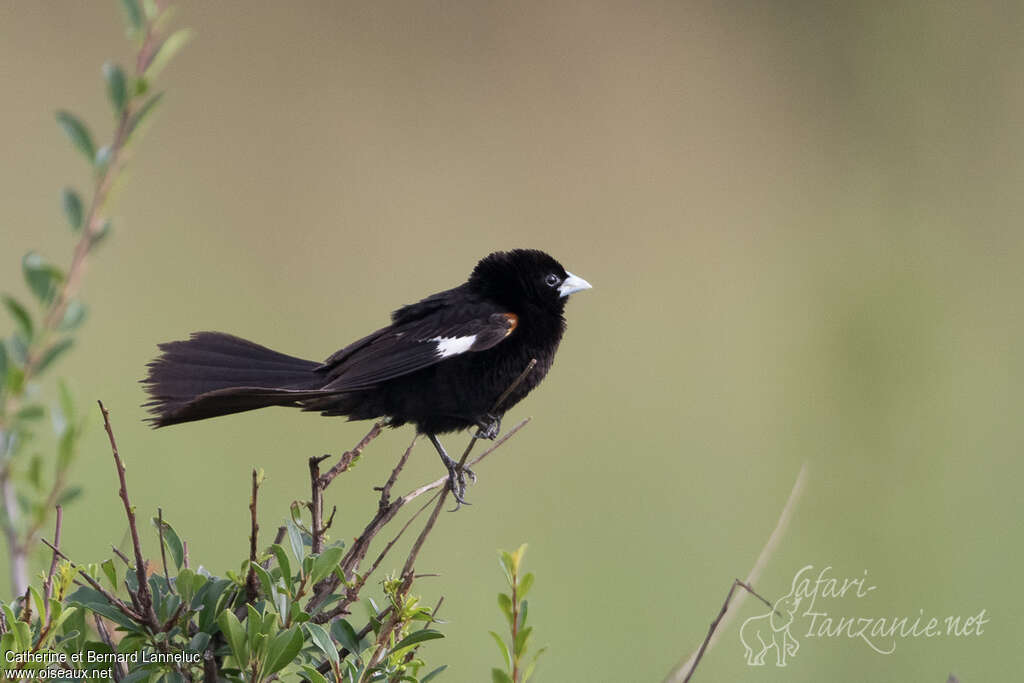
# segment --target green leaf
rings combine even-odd
[[[101,567],[105,575],[113,590],[118,590],[118,580],[116,567],[112,559],[108,559],[101,563]]]
[[[249,660],[249,653],[247,645],[245,633],[242,628],[241,624],[230,609],[226,609],[217,617],[217,622],[229,645],[236,661],[240,668],[244,669],[248,666]]]
[[[301,533],[296,525],[290,519],[286,521],[286,526],[291,547],[292,552],[297,561],[301,564],[305,556],[304,548]]]
[[[59,496],[56,503],[65,506],[79,497],[82,493],[83,489],[78,486],[73,486],[64,490]]]
[[[514,567],[512,555],[505,551],[499,551],[499,559],[500,565],[510,586],[514,585]]]
[[[29,481],[37,491],[42,490],[42,458],[40,454],[36,454],[31,457],[27,474]]]
[[[22,304],[12,297],[5,295],[3,297],[3,304],[7,309],[17,326],[25,335],[27,339],[32,339],[32,317]]]
[[[30,584],[29,589],[36,608],[36,614],[39,615],[44,614],[45,610],[45,604],[42,596],[38,589],[34,586]]]
[[[274,584],[270,575],[262,566],[257,563],[250,563],[250,566],[258,578],[262,588],[265,597],[269,600],[273,600],[275,593]]]
[[[533,627],[525,627],[517,633],[514,645],[514,651],[517,658],[522,657],[525,652],[530,634],[532,633]]]
[[[3,302],[8,311],[19,327],[27,339],[31,339],[33,335],[33,324],[30,315],[22,304],[15,299],[7,295],[3,295]]]
[[[63,378],[57,380],[59,404],[61,410],[65,418],[70,421],[74,418],[75,412],[74,401],[66,382]]]
[[[73,339],[69,337],[61,340],[50,346],[43,354],[36,366],[36,372],[41,373],[60,356],[73,346]]]
[[[336,666],[339,662],[339,653],[329,633],[320,625],[312,622],[308,622],[304,625],[313,641]]]
[[[127,85],[124,73],[120,66],[111,62],[106,62],[102,68],[104,77],[107,83],[107,93],[115,114],[120,115],[123,111],[128,98],[127,91]]]
[[[517,589],[517,598],[520,600],[524,599],[532,586],[534,582],[534,573],[526,573],[522,578]]]
[[[5,344],[0,339],[0,393],[2,393],[6,383],[6,379],[8,363],[8,355]]]
[[[496,668],[492,668],[492,683],[513,683],[512,678],[506,672]]]
[[[57,465],[58,471],[63,471],[68,467],[74,458],[77,434],[77,432],[73,427],[68,427],[58,440],[58,452]]]
[[[162,533],[164,545],[171,554],[175,568],[180,570],[183,563],[184,553],[182,541],[173,528],[165,519],[162,524]],[[159,518],[153,517],[151,521],[154,527],[160,530],[161,526]]]
[[[133,35],[141,32],[144,24],[144,17],[140,6],[137,0],[121,0],[121,5],[128,32]]]
[[[443,638],[444,634],[438,631],[430,629],[420,629],[411,633],[397,643],[388,654],[394,654],[406,648],[431,640]]]
[[[28,350],[29,340],[24,337],[19,329],[8,341],[9,349],[16,363],[23,365],[27,363],[28,355]]]
[[[277,634],[270,642],[267,648],[263,671],[264,675],[270,675],[282,669],[294,660],[303,647],[304,641],[301,631],[297,626]]]
[[[343,555],[343,549],[339,547],[335,546],[326,549],[314,560],[310,580],[314,585],[332,572],[338,567]]]
[[[447,665],[443,665],[436,668],[429,673],[427,675],[420,679],[420,683],[427,683],[432,680],[437,676],[447,669]]]
[[[513,617],[512,604],[511,598],[507,594],[499,593],[498,596],[498,604],[500,609],[501,609],[509,623],[511,625]]]
[[[280,544],[275,544],[270,548],[277,560],[284,581],[290,594],[294,592],[293,582],[290,565],[287,554]]]
[[[38,252],[30,251],[24,255],[22,261],[23,275],[31,291],[41,303],[47,304],[51,301],[64,277],[62,272],[57,267],[50,264]]]
[[[72,232],[78,233],[81,230],[84,214],[83,204],[80,196],[76,191],[69,187],[65,187],[62,191],[62,206]]]
[[[145,633],[145,629],[128,618],[115,606],[109,602],[101,593],[89,587],[81,587],[66,599],[66,603],[79,605],[90,611],[101,615],[123,627],[130,632],[139,633]]]
[[[171,60],[193,37],[194,33],[191,29],[180,29],[169,36],[160,46],[145,69],[144,76],[150,80],[154,80],[167,65]]]
[[[62,319],[57,328],[60,331],[69,332],[78,328],[84,321],[87,315],[87,310],[84,304],[77,300],[70,300],[67,305]]]
[[[126,139],[133,135],[136,131],[152,113],[163,97],[162,91],[150,97],[132,116],[126,130]],[[145,79],[140,79],[139,83],[145,83]]]
[[[493,631],[488,631],[497,644],[500,651],[505,661],[506,669],[512,669],[512,662],[509,650],[507,645],[500,635]]]
[[[331,632],[334,638],[346,649],[351,653],[357,654],[362,651],[361,640],[355,630],[347,620],[343,619],[337,619],[331,626]]]
[[[186,650],[197,653],[205,651],[211,638],[210,634],[201,632],[199,632],[190,640]]]
[[[540,656],[547,650],[547,647],[543,647],[535,654],[532,660],[525,670],[522,680],[522,683],[526,683],[531,677],[535,669]]]
[[[22,420],[36,420],[45,416],[45,408],[39,404],[29,404],[20,409],[16,415],[17,419]]]
[[[86,158],[89,161],[90,165],[94,163],[96,151],[91,135],[85,125],[79,119],[69,112],[62,110],[56,113],[56,120],[64,132],[75,146]]]
[[[310,683],[328,683],[328,679],[323,676],[317,669],[309,665],[303,665],[302,670],[303,674]]]

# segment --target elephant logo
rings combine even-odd
[[[776,666],[781,667],[787,666],[787,657],[795,656],[799,648],[799,643],[790,632],[790,627],[801,600],[796,594],[795,584],[789,594],[779,599],[772,610],[764,614],[751,617],[744,621],[740,629],[740,638],[744,648],[747,664],[753,666],[764,666],[768,651],[775,648]]]

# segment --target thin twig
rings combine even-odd
[[[320,477],[324,489],[340,474],[348,469],[351,464],[362,452],[369,444],[381,434],[384,423],[383,421],[378,421],[355,447],[341,456],[338,463]]]
[[[784,535],[806,483],[807,466],[805,461],[801,468],[787,500],[781,512],[776,525],[761,551],[745,582],[736,581],[750,593],[762,599],[751,587],[759,580],[760,576]],[[735,609],[727,614],[730,599],[736,587],[735,582],[717,619],[713,622],[706,638],[690,657],[678,664],[666,677],[665,683],[684,683],[690,679],[698,663],[708,649],[714,646],[723,631],[728,625],[744,601],[745,593],[741,593],[735,600]]]
[[[51,616],[50,611],[50,599],[52,596],[53,580],[59,559],[58,552],[53,552],[50,565],[44,584],[44,590],[46,617],[46,623],[48,624]],[[56,517],[54,537],[54,546],[59,549],[61,540],[63,511],[62,506],[56,505]]]
[[[102,618],[97,614],[93,614],[97,632],[101,640],[110,648],[112,652],[116,652],[117,648]],[[120,683],[123,679],[125,675],[123,664],[119,663],[115,663],[113,669],[113,678],[116,683]]]
[[[319,464],[331,456],[327,454],[321,456],[311,456],[308,460],[308,464],[310,476],[311,500],[309,505],[311,516],[311,553],[318,554],[322,551],[322,546],[324,529],[322,523],[323,503],[322,496],[324,488],[319,469]]]
[[[112,546],[112,550],[114,554],[122,560],[128,567],[132,567],[133,565],[129,558],[121,551],[116,546]]]
[[[381,487],[375,487],[375,490],[379,490],[381,494],[378,503],[379,508],[387,507],[390,502],[390,493],[396,482],[399,475],[404,468],[419,437],[418,433],[413,438],[396,465],[392,470],[385,484]]]
[[[135,569],[138,583],[137,592],[137,599],[141,610],[145,618],[146,623],[154,629],[158,629],[160,625],[152,606],[152,599],[146,575],[146,563],[142,554],[141,544],[137,527],[135,514],[128,495],[124,466],[121,460],[109,417],[109,413],[105,408],[101,401],[97,401],[102,413],[105,429],[107,433],[116,467],[120,485],[119,494],[124,506],[132,540],[135,559]]]
[[[250,563],[246,578],[246,603],[254,603],[258,595],[258,582],[255,572],[255,566],[257,562],[257,548],[259,525],[257,519],[257,508],[259,484],[259,479],[257,470],[253,468],[252,473],[251,497],[249,506],[251,519],[250,544],[250,551],[249,555]]]
[[[730,588],[717,616],[711,623],[707,635],[693,657],[693,663],[685,677],[684,683],[689,682],[697,666],[701,660],[718,628],[726,614],[734,593],[737,588],[741,587],[767,605],[771,609],[775,612],[773,604],[758,593],[747,583],[737,578],[733,582]]]

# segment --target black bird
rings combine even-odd
[[[592,287],[587,281],[566,271],[554,258],[538,250],[521,249],[493,253],[479,261],[466,283],[392,312],[392,323],[339,350],[321,363],[289,356],[234,336],[217,332],[196,332],[188,340],[159,344],[162,354],[151,363],[144,383],[152,400],[145,405],[153,415],[149,423],[158,427],[272,406],[289,406],[355,420],[386,418],[392,427],[410,423],[431,440],[449,473],[449,485],[457,501],[464,503],[465,474],[447,454],[436,435],[476,427],[480,437],[493,439],[499,434],[501,416],[539,384],[549,370],[566,327],[563,312],[568,294]],[[538,363],[493,415],[488,412],[533,359]]]

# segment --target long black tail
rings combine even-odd
[[[145,405],[154,416],[148,420],[155,427],[159,427],[251,410],[269,406],[296,406],[300,400],[322,397],[330,393],[319,390],[324,380],[314,370],[320,363],[286,355],[232,335],[214,332],[192,333],[189,340],[159,344],[162,354],[148,365],[148,375],[142,382],[153,399]]]

